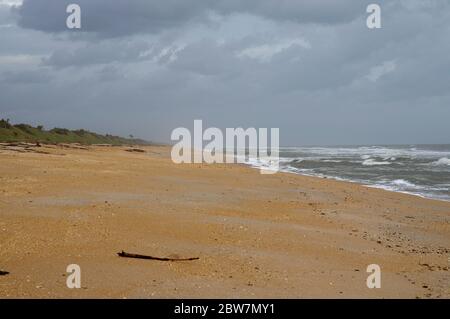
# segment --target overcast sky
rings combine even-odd
[[[229,127],[280,127],[281,145],[381,144],[450,143],[450,0],[394,0],[388,1],[336,0],[114,0],[0,0],[0,117],[10,118],[13,123],[23,122],[53,127],[84,128],[100,132],[126,136],[130,134],[151,140],[168,142],[172,129],[182,126],[193,128],[193,119],[204,119],[204,126]],[[68,30],[66,26],[66,5],[77,2],[81,8],[82,31]],[[368,29],[366,25],[368,3],[378,3],[382,9],[382,29]]]

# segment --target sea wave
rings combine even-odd
[[[412,158],[413,159],[418,158],[449,157],[450,153],[449,149],[443,150],[423,149],[419,149],[415,147],[408,148],[402,147],[369,146],[368,146],[361,146],[357,147],[283,147],[281,151],[288,153],[295,153],[299,152],[322,156],[363,156],[367,158],[370,157],[378,157],[388,159],[394,157]]]
[[[438,160],[431,163],[431,165],[436,166],[450,166],[450,159],[445,157],[443,157]]]
[[[418,188],[417,184],[416,186],[415,184],[403,179],[396,179],[391,182],[392,184],[397,186],[404,187],[414,188]]]
[[[377,161],[371,158],[367,159],[362,162],[362,165],[366,166],[383,165],[390,165],[391,163],[392,162],[381,161]]]
[[[450,165],[450,145],[429,145],[413,147],[409,145],[395,147],[389,146],[318,147],[293,147],[280,149],[280,159],[278,163],[268,162],[264,160],[249,160],[250,166],[272,170],[279,168],[280,171],[304,175],[328,178],[359,183],[364,185],[403,193],[414,194],[419,196],[450,201],[450,173],[448,169]]]

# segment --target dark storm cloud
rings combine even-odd
[[[243,13],[260,16],[268,19],[301,23],[337,24],[350,21],[363,14],[366,1],[354,0],[343,0],[339,1],[331,0],[278,1],[268,0],[170,0],[76,0],[24,0],[23,4],[15,10],[19,17],[19,24],[23,27],[49,32],[60,32],[67,31],[66,24],[66,6],[71,3],[76,3],[80,5],[82,12],[82,31],[96,33],[102,36],[110,37],[149,32],[153,33],[168,29],[179,27],[189,22],[201,21],[206,22],[209,12],[224,15]]]
[[[177,58],[174,62],[170,64],[170,67],[180,71],[186,71],[207,76],[219,75],[224,76],[236,72],[240,73],[240,62],[231,52],[220,46],[214,40],[202,40],[186,47],[177,54]],[[205,54],[206,51],[209,54]]]
[[[15,72],[7,71],[0,74],[0,80],[10,84],[33,84],[39,83],[46,84],[51,80],[51,76],[48,70],[26,70],[24,71],[19,71]]]
[[[202,1],[189,0],[183,1],[165,0],[167,1],[129,0],[80,0],[76,1],[68,0],[25,0],[22,5],[15,10],[19,17],[19,24],[23,27],[49,32],[58,32],[67,31],[66,22],[67,15],[66,8],[69,4],[74,3],[80,5],[82,14],[82,30],[88,32],[95,32],[107,36],[119,36],[142,32],[156,32],[162,29],[175,27],[187,22],[203,12]]]
[[[0,112],[15,121],[98,130],[102,132],[126,135],[131,134],[154,140],[168,141],[172,129],[179,126],[192,127],[192,119],[203,119],[208,126],[227,127],[280,127],[281,144],[404,143],[448,142],[450,110],[450,3],[446,0],[407,0],[377,1],[382,7],[382,29],[370,30],[366,27],[366,1],[191,0],[167,1],[73,0],[82,6],[83,33],[65,32],[65,7],[69,1],[26,0],[22,7],[11,11],[0,5]]]
[[[150,50],[150,46],[146,43],[141,41],[122,41],[103,41],[101,42],[85,44],[78,48],[72,50],[64,49],[60,49],[55,51],[47,58],[42,59],[44,64],[58,67],[85,66],[99,64],[105,64],[113,62],[123,62],[140,60],[149,56],[143,57],[141,54]]]
[[[223,0],[219,1],[213,1],[212,9],[224,14],[245,12],[250,14],[259,15],[268,19],[278,20],[293,21],[300,23],[338,24],[350,21],[361,15],[364,11],[366,1],[344,0],[339,1],[331,0],[325,0],[319,1],[315,0],[295,1],[248,0],[248,1],[233,0]]]

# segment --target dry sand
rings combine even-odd
[[[261,175],[258,170],[239,165],[172,164],[167,147],[147,147],[145,153],[128,152],[122,147],[91,147],[87,150],[67,147],[39,147],[40,152],[19,152],[15,149],[0,150],[0,270],[10,272],[0,276],[0,297],[67,298],[162,298],[170,297],[249,298],[269,297],[282,298],[324,297],[329,298],[396,298],[449,298],[450,203],[369,188],[356,184],[290,174]],[[115,254],[121,250],[162,257],[201,257],[196,261],[172,262],[121,258]],[[366,285],[366,266],[377,263],[382,269],[382,285],[380,289],[368,289]],[[66,266],[74,263],[80,265],[82,289],[66,288]]]

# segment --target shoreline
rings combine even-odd
[[[380,186],[379,187],[375,185],[365,184],[361,182],[330,176],[326,176],[322,177],[317,175],[292,172],[281,170],[275,174],[285,174],[306,177],[321,180],[327,181],[332,181],[346,184],[346,183],[369,189],[387,192],[396,194],[401,195],[411,196],[415,198],[419,198],[424,200],[433,201],[439,202],[450,203],[450,200],[429,197],[419,194],[409,192],[405,191],[393,190],[387,189]],[[242,164],[243,167],[250,167],[251,169],[255,169],[259,170],[259,167],[253,167],[247,164]]]
[[[127,147],[89,147],[85,149],[43,146],[38,150],[45,153],[8,151],[0,150],[0,270],[10,273],[0,277],[0,298],[315,298],[449,298],[450,203],[366,186],[357,183],[282,172],[272,175],[262,175],[249,165],[223,164],[173,164],[170,159],[170,146],[140,146],[145,152],[126,151]],[[120,258],[116,254],[122,250],[133,253],[168,258],[200,257],[196,261],[170,262]],[[66,288],[66,266],[74,263],[80,265],[82,272],[82,289]],[[374,263],[380,265],[382,272],[382,288],[368,290],[366,267]]]
[[[373,189],[378,189],[390,192],[414,196],[424,199],[431,200],[447,202],[450,202],[450,200],[442,199],[440,198],[430,197],[420,194],[406,191],[394,190],[388,189],[382,186],[373,185],[367,184],[360,182],[342,178],[338,177],[328,176],[324,176],[324,177],[316,175],[311,174],[311,175],[293,172],[285,171],[281,171],[280,169],[280,172],[304,176],[313,177],[321,179],[329,179],[334,180],[340,182],[344,182],[356,184],[365,187]],[[256,167],[251,167],[254,168],[259,169]]]
[[[415,196],[425,199],[435,200],[440,201],[449,202],[450,204],[450,199],[446,199],[435,197],[428,196],[421,194],[408,191],[394,190],[390,189],[385,186],[375,184],[371,184],[353,180],[340,177],[333,176],[327,175],[321,175],[320,173],[316,174],[310,174],[292,171],[280,169],[277,173],[284,173],[297,175],[304,176],[313,177],[321,179],[326,179],[333,180],[341,182],[347,182],[357,184],[361,186],[370,188],[375,189],[381,189],[390,192]],[[253,164],[244,163],[243,165],[256,169],[260,170],[262,166],[257,166]]]

